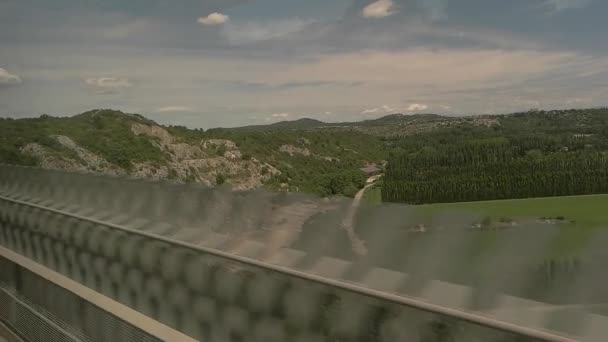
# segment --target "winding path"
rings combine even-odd
[[[364,193],[367,189],[375,184],[375,182],[383,175],[377,175],[371,177],[366,180],[366,184],[361,190],[357,192],[346,216],[342,222],[341,226],[347,233],[352,246],[353,252],[358,256],[363,256],[367,255],[367,248],[365,245],[365,241],[359,238],[354,230],[355,217],[357,213],[363,198]]]

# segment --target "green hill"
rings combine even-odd
[[[36,165],[46,168],[105,173],[159,179],[171,179],[183,182],[196,182],[212,185],[228,182],[238,189],[250,189],[266,186],[273,189],[311,192],[323,195],[343,194],[352,196],[363,184],[364,178],[358,169],[368,162],[377,162],[387,157],[387,152],[382,142],[377,138],[358,132],[344,130],[330,134],[320,131],[293,128],[302,126],[313,127],[316,121],[308,120],[277,124],[273,130],[217,129],[206,131],[176,126],[163,126],[138,114],[130,114],[112,110],[93,110],[71,117],[52,117],[44,115],[38,118],[24,119],[0,119],[0,162],[15,164]]]
[[[556,152],[566,153],[565,148],[574,153],[581,151],[603,153],[608,149],[608,109],[588,109],[584,110],[536,111],[503,115],[445,117],[433,114],[404,115],[394,114],[376,119],[357,122],[327,123],[308,118],[265,125],[204,130],[175,126],[163,126],[140,115],[111,110],[93,110],[71,117],[52,117],[45,115],[38,118],[20,119],[0,119],[0,162],[15,164],[36,165],[48,168],[94,172],[215,185],[227,182],[237,189],[251,189],[263,186],[273,189],[310,192],[322,195],[342,194],[351,195],[363,185],[363,176],[358,169],[373,161],[377,163],[389,159],[389,177],[384,184],[385,199],[410,201],[397,193],[387,198],[387,191],[398,192],[398,185],[408,181],[421,182],[416,178],[400,178],[404,170],[417,170],[419,178],[424,174],[446,180],[454,178],[421,164],[407,162],[413,155],[423,162],[421,151],[427,153],[425,163],[435,160],[432,153],[449,159],[468,149],[461,146],[479,146],[507,141],[509,145],[534,157],[539,149],[545,158]],[[491,156],[493,150],[474,147],[484,155]],[[454,170],[455,163],[451,162],[443,170]],[[478,176],[473,166],[468,174]]]

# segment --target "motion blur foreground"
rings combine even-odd
[[[469,223],[479,219],[466,213],[444,213],[433,218],[433,226],[424,230],[405,229],[411,224],[411,207],[399,205],[362,206],[353,219],[347,219],[352,211],[352,201],[344,199],[324,200],[303,195],[260,191],[234,192],[227,189],[60,172],[0,165],[0,337],[10,341],[391,341],[604,341],[608,333],[608,292],[605,269],[606,255],[600,250],[606,239],[599,235],[576,256],[552,255],[551,248],[560,234],[559,228],[537,224],[502,230],[474,230]],[[354,247],[353,234],[363,241],[364,251]]]

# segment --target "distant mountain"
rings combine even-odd
[[[355,126],[380,126],[387,125],[408,123],[415,122],[428,122],[450,120],[454,119],[451,117],[446,117],[436,114],[391,114],[376,119],[372,119],[359,122],[345,123]]]
[[[283,121],[267,125],[253,125],[234,128],[226,129],[229,130],[241,130],[258,131],[278,129],[304,129],[315,128],[324,126],[328,125],[328,124],[319,120],[308,118],[297,119],[299,120],[287,121]]]
[[[391,114],[379,118],[355,122],[337,122],[329,123],[309,118],[305,118],[293,121],[285,121],[267,125],[250,126],[221,130],[226,131],[261,131],[284,130],[317,130],[322,129],[355,131],[375,136],[386,137],[398,137],[427,132],[442,128],[458,127],[463,125],[477,127],[493,127],[500,126],[514,129],[529,130],[536,126],[552,126],[556,128],[567,128],[572,125],[584,125],[588,122],[596,123],[599,119],[603,118],[607,110],[606,108],[588,109],[551,110],[547,111],[541,110],[532,110],[525,112],[491,115],[463,116],[456,117],[433,114]]]
[[[289,129],[308,129],[323,128],[354,127],[377,126],[394,125],[410,123],[414,122],[421,123],[440,121],[449,121],[455,119],[451,117],[446,117],[435,114],[414,114],[410,115],[404,114],[391,114],[375,119],[353,122],[324,122],[316,119],[308,118],[303,118],[291,121],[283,121],[266,125],[255,125],[239,127],[227,129],[222,128],[222,130],[242,130],[257,131]]]

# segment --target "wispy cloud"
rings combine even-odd
[[[133,85],[130,80],[126,78],[114,77],[99,77],[97,78],[89,78],[85,79],[86,85],[90,87],[95,93],[100,94],[113,94],[118,92],[123,89],[132,87]]]
[[[0,68],[0,86],[6,86],[17,85],[22,83],[22,78],[17,75],[9,73],[8,71],[3,68]]]
[[[398,110],[398,109],[393,106],[387,105],[385,104],[379,107],[366,109],[361,112],[361,114],[372,114],[381,112],[386,113],[393,113]]]
[[[169,106],[161,107],[156,109],[156,112],[162,113],[171,112],[192,112],[193,110],[193,108],[186,106],[181,106],[177,105],[179,106]]]
[[[546,0],[545,4],[554,10],[560,11],[570,9],[583,8],[587,6],[591,3],[591,0]]]
[[[230,19],[228,15],[223,14],[221,13],[215,12],[203,17],[198,18],[198,23],[207,26],[214,26],[221,25],[227,23]]]
[[[387,17],[393,14],[398,12],[394,3],[393,0],[378,0],[363,8],[362,13],[363,17],[368,18],[382,18]]]
[[[406,109],[404,110],[411,111],[420,111],[425,110],[429,108],[429,106],[425,104],[413,103],[414,104],[410,104],[404,108]]]
[[[330,119],[340,121],[396,113],[440,112],[449,110],[451,114],[470,114],[488,111],[507,112],[535,106],[543,108],[566,106],[605,106],[608,95],[608,47],[601,43],[608,24],[602,15],[608,8],[608,0],[516,0],[508,3],[472,0],[335,0],[343,7],[328,14],[328,1],[236,0],[192,0],[178,6],[167,5],[167,1],[154,1],[158,6],[116,1],[103,5],[97,0],[84,7],[65,0],[52,6],[48,0],[0,1],[0,53],[0,85],[24,83],[15,87],[0,89],[0,115],[68,114],[86,110],[91,107],[140,108],[155,118],[205,126],[242,124],[253,113],[261,123],[273,114],[291,113],[289,119],[300,117],[297,113],[326,118],[325,112],[332,112]],[[75,96],[79,87],[90,91]],[[19,35],[10,34],[19,26]]]
[[[222,32],[225,38],[232,44],[242,44],[253,43],[281,38],[300,31],[315,21],[311,19],[289,18],[285,19],[266,21],[253,21],[241,23],[231,23],[225,26]]]
[[[274,113],[264,118],[264,121],[268,122],[284,120],[288,119],[291,115],[290,113],[284,112],[280,112],[278,113]]]

